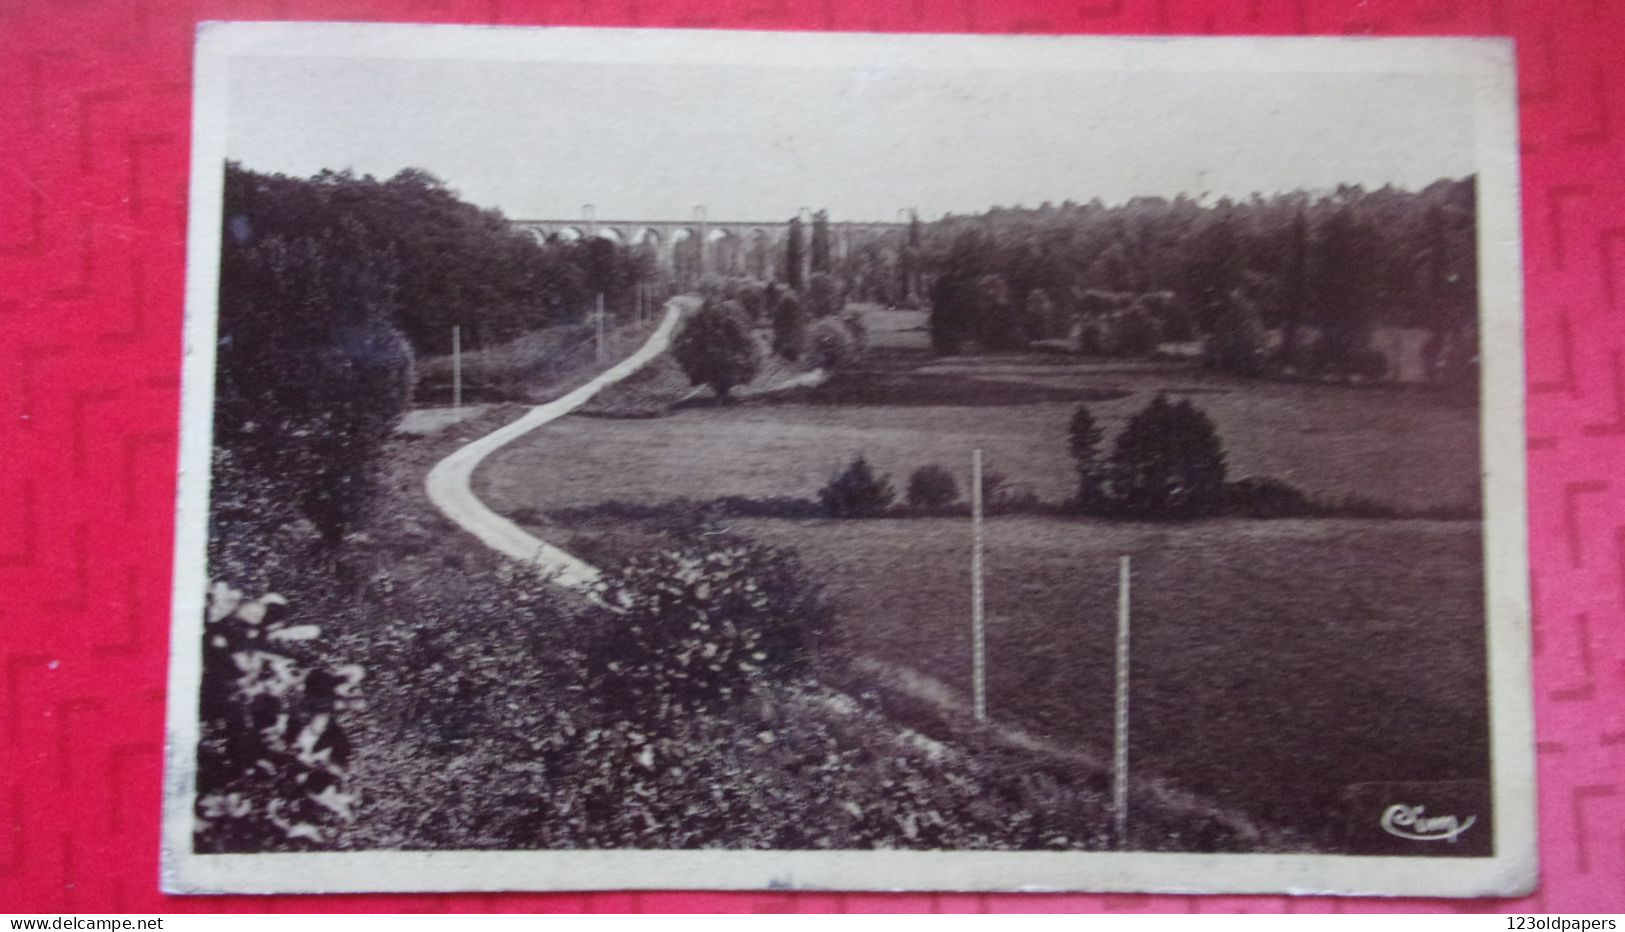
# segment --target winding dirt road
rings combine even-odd
[[[442,513],[490,547],[518,561],[532,565],[548,581],[571,589],[585,590],[598,580],[600,571],[576,557],[533,536],[486,506],[474,493],[471,486],[472,473],[487,456],[525,434],[579,408],[605,387],[629,376],[667,349],[677,322],[695,299],[678,297],[666,303],[665,316],[642,347],[586,384],[552,401],[537,406],[513,422],[462,447],[436,464],[426,477],[425,486],[429,498]]]

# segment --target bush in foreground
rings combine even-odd
[[[631,560],[599,582],[594,595],[603,608],[594,639],[586,653],[587,684],[593,698],[644,723],[667,720],[682,713],[739,700],[763,681],[805,674],[810,670],[818,644],[829,636],[831,613],[794,554],[728,535],[693,535],[674,547]]]
[[[845,469],[835,476],[818,493],[819,502],[830,516],[840,518],[858,518],[879,516],[893,501],[896,495],[888,476],[878,476],[864,457],[860,455],[853,459]]]
[[[336,716],[358,704],[362,667],[351,665],[325,669],[309,663],[304,645],[322,635],[317,625],[291,623],[287,600],[273,593],[251,601],[225,583],[211,587],[206,619],[200,711],[202,729],[198,750],[194,840],[197,851],[216,853],[306,849],[332,843],[339,828],[353,820],[358,795],[349,785],[350,743]]]

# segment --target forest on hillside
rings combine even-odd
[[[1141,345],[1209,338],[1217,332],[1267,328],[1280,330],[1279,355],[1292,365],[1358,366],[1372,330],[1384,326],[1430,330],[1436,357],[1476,344],[1477,287],[1475,178],[1441,179],[1419,191],[1342,185],[1330,192],[1296,191],[1242,200],[1142,197],[1109,207],[1097,200],[1008,208],[914,223],[888,248],[872,245],[855,250],[835,266],[854,297],[903,306],[928,306],[933,312],[933,339],[938,352],[1019,348],[1035,340],[1071,337],[1108,345],[1116,338]]]

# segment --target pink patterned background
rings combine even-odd
[[[688,0],[0,0],[0,612],[0,909],[34,911],[866,911],[1316,911],[1625,912],[1625,481],[1614,474],[1625,458],[1625,4],[1602,0]],[[1540,891],[1525,901],[1388,901],[1246,897],[646,893],[642,894],[188,898],[157,892],[158,828],[179,379],[193,24],[210,19],[326,19],[710,28],[1063,33],[1510,35],[1518,39],[1523,133],[1530,468],[1542,874]]]

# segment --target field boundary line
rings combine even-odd
[[[486,457],[514,440],[581,407],[604,388],[631,375],[667,349],[677,322],[692,300],[674,297],[666,304],[666,314],[650,337],[637,351],[579,387],[554,400],[533,407],[520,418],[461,447],[437,463],[426,476],[424,486],[431,502],[448,518],[494,550],[535,568],[548,582],[584,592],[600,578],[599,569],[542,540],[490,509],[474,494],[471,483],[473,472]]]

